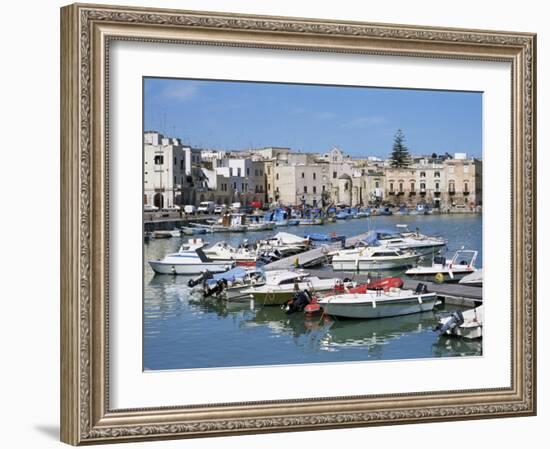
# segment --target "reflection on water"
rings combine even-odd
[[[188,278],[183,276],[153,275],[146,262],[177,250],[181,239],[156,240],[145,245],[144,258],[144,368],[152,370],[328,362],[407,359],[434,357],[473,356],[482,354],[482,341],[468,341],[456,338],[440,338],[432,330],[437,321],[437,315],[432,312],[375,320],[339,320],[318,316],[309,318],[300,313],[287,315],[278,307],[259,307],[246,303],[229,303],[193,296],[187,285]],[[481,216],[431,216],[427,217],[377,217],[376,227],[393,227],[397,223],[408,223],[412,229],[419,224],[421,232],[441,235],[449,240],[449,254],[463,246],[480,251],[479,262],[481,267]],[[348,235],[355,235],[366,230],[367,220],[350,220],[320,227],[295,227],[284,230],[301,235],[311,232],[336,232]],[[205,239],[210,242],[225,240],[232,244],[237,244],[247,237],[251,239],[262,238],[277,231],[267,233],[206,235]]]

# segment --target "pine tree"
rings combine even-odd
[[[411,158],[407,148],[404,144],[405,136],[400,128],[395,135],[394,140],[392,152],[390,158],[390,166],[396,168],[409,166],[411,163]]]

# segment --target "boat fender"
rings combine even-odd
[[[445,277],[443,273],[440,272],[435,275],[435,281],[438,283],[443,283]]]

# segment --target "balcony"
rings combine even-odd
[[[417,192],[413,190],[409,192],[409,196],[415,196]]]
[[[469,189],[467,189],[463,191],[463,195],[469,195],[470,191],[469,193]]]
[[[435,190],[434,192],[434,196],[437,197],[439,197],[441,195],[441,191],[439,190]]]
[[[401,191],[397,192],[397,195],[403,195],[406,193],[404,191]]]
[[[391,195],[395,195],[395,192],[393,191],[389,191],[388,194]]]
[[[449,190],[449,195],[455,195],[456,193],[457,192],[453,189],[454,190]]]

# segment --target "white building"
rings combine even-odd
[[[153,205],[159,208],[170,208],[187,204],[195,204],[197,200],[197,194],[205,190],[206,184],[201,169],[201,151],[181,143],[179,139],[166,137],[155,131],[146,131],[144,135],[144,195],[143,200],[145,205]]]

